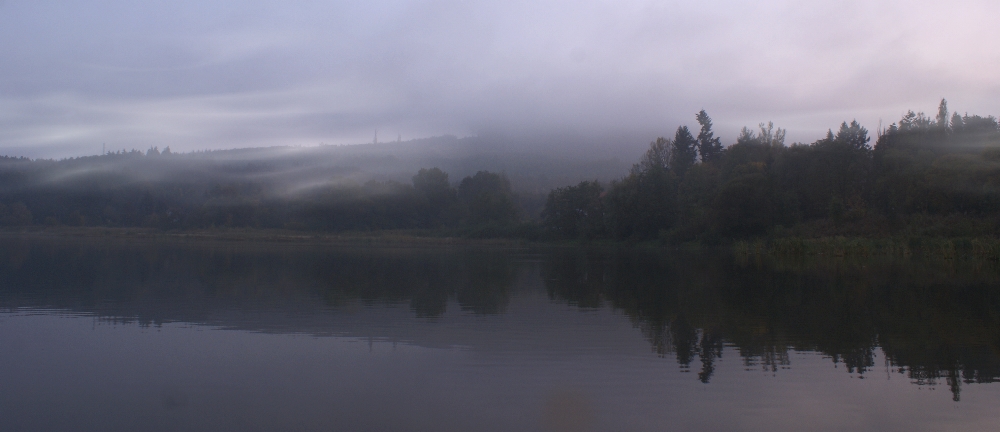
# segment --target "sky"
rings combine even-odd
[[[694,114],[705,108],[725,143],[733,143],[739,128],[769,121],[788,130],[788,141],[812,142],[843,121],[858,120],[871,131],[898,120],[909,108],[934,114],[942,97],[954,111],[997,116],[1000,97],[1000,26],[994,25],[1000,9],[995,1],[778,1],[479,1],[254,1],[0,0],[0,101],[0,154],[46,157],[82,156],[108,149],[166,147],[181,151],[284,145],[370,143],[377,130],[381,141],[442,135],[473,136],[487,133],[514,136],[571,134],[606,137],[612,147],[615,136],[668,137],[681,124],[696,128]]]

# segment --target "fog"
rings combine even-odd
[[[842,122],[856,119],[872,131],[899,118],[908,109],[925,107],[929,113],[943,96],[958,110],[994,114],[1000,90],[1000,56],[981,46],[1000,36],[993,2],[867,1],[810,2],[584,2],[550,1],[487,3],[454,1],[412,2],[149,1],[44,1],[6,0],[0,8],[0,102],[0,154],[58,158],[98,154],[103,149],[170,147],[176,151],[372,142],[376,130],[383,142],[445,135],[507,138],[507,142],[537,148],[584,146],[629,160],[654,137],[669,135],[679,124],[695,125],[694,113],[707,109],[724,144],[733,143],[740,128],[770,121],[788,130],[788,142],[811,142]]]

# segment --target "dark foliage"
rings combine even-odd
[[[671,148],[670,167],[679,177],[683,177],[689,168],[695,164],[697,158],[698,142],[692,135],[686,126],[682,126],[677,129]]]
[[[568,238],[593,238],[604,234],[604,214],[602,196],[604,189],[598,181],[584,181],[575,186],[560,188],[551,191],[546,202],[542,217],[543,224],[548,227],[557,235]]]
[[[658,138],[626,177],[611,183],[600,204],[605,215],[605,229],[591,229],[617,239],[659,239],[667,241],[707,241],[773,234],[778,229],[801,226],[827,226],[821,234],[837,234],[850,226],[866,235],[889,234],[902,224],[891,222],[900,218],[916,221],[958,217],[976,229],[956,230],[957,235],[1000,235],[1000,228],[994,222],[1000,214],[1000,128],[995,117],[950,115],[944,100],[935,119],[911,111],[881,134],[873,148],[868,130],[855,121],[843,122],[838,130],[813,143],[784,145],[785,130],[761,123],[758,132],[744,127],[734,144],[723,150],[711,130],[711,120],[703,110],[696,117],[703,129],[695,139],[685,126],[679,127],[673,140]],[[566,229],[566,221],[550,218],[543,221],[550,231],[573,239],[580,233]],[[550,202],[551,214],[560,214],[565,203],[555,198],[569,193],[569,189],[560,189]],[[702,157],[695,161],[695,149]]]
[[[705,111],[701,110],[695,117],[701,127],[699,134],[697,138],[698,142],[698,152],[701,158],[702,162],[713,162],[720,157],[724,149],[721,143],[721,139],[714,136],[712,129],[712,123],[711,119]]]
[[[656,236],[662,230],[668,229],[673,225],[676,215],[676,199],[677,181],[676,176],[670,168],[670,155],[671,141],[659,137],[650,147],[638,164],[634,165],[629,175],[618,181],[613,181],[605,199],[605,207],[607,214],[608,231],[618,238],[647,238]]]
[[[413,188],[425,199],[422,224],[431,227],[447,225],[454,220],[452,211],[457,203],[457,194],[448,181],[448,174],[437,168],[421,169],[413,178]]]
[[[505,175],[484,171],[478,171],[475,175],[463,179],[458,188],[458,196],[465,222],[473,225],[489,223],[498,223],[503,224],[516,222],[518,218],[518,211],[509,182]]]

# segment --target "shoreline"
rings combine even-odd
[[[22,227],[18,229],[0,229],[0,238],[23,237],[46,238],[165,240],[202,242],[266,242],[296,244],[320,244],[406,246],[464,246],[469,245],[514,246],[522,247],[538,243],[520,239],[483,239],[425,235],[409,232],[390,231],[323,233],[268,229],[248,229],[244,228],[196,230],[173,230],[165,231],[152,228],[82,227]]]
[[[869,237],[857,236],[783,237],[766,237],[732,240],[715,245],[692,242],[669,244],[654,241],[566,240],[529,240],[521,238],[481,238],[449,236],[447,232],[423,230],[418,231],[394,230],[363,232],[310,232],[276,229],[236,228],[223,228],[192,230],[162,230],[151,228],[33,226],[14,228],[0,228],[0,238],[96,239],[159,240],[186,242],[259,243],[360,246],[427,247],[482,246],[526,248],[530,247],[650,249],[701,252],[712,250],[726,250],[738,256],[751,257],[826,257],[830,258],[853,257],[884,257],[936,256],[943,259],[974,258],[1000,262],[1000,239],[992,237],[944,237],[910,236]]]

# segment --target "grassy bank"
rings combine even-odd
[[[29,236],[36,237],[154,239],[163,239],[181,241],[275,242],[340,244],[361,246],[372,245],[424,246],[473,245],[522,246],[533,244],[573,247],[600,247],[659,248],[705,250],[718,247],[696,242],[672,244],[656,241],[617,241],[605,239],[589,240],[556,240],[532,235],[523,228],[514,227],[504,228],[482,227],[476,229],[400,230],[357,231],[333,233],[274,229],[240,228],[220,228],[196,230],[162,230],[151,228],[67,227],[47,227],[35,226],[0,230],[0,236],[7,237]],[[734,254],[740,257],[768,256],[781,257],[813,256],[818,257],[903,257],[918,256],[943,259],[973,258],[1000,262],[1000,239],[989,237],[945,237],[911,236],[876,237],[848,236],[802,237],[793,236],[737,240],[729,244]]]
[[[527,243],[525,239],[475,236],[464,236],[460,233],[443,230],[396,230],[362,231],[329,233],[274,229],[242,228],[222,228],[191,230],[162,230],[151,228],[68,227],[28,227],[0,230],[0,236],[7,237],[91,238],[144,239],[155,239],[181,241],[269,242],[339,244],[365,246],[424,246],[477,245],[520,246]]]
[[[739,256],[808,256],[861,257],[888,256],[905,257],[916,255],[946,259],[971,258],[995,261],[1000,260],[1000,239],[988,237],[962,238],[930,237],[921,236],[873,238],[836,236],[832,237],[808,238],[791,237],[735,241],[732,250]]]

